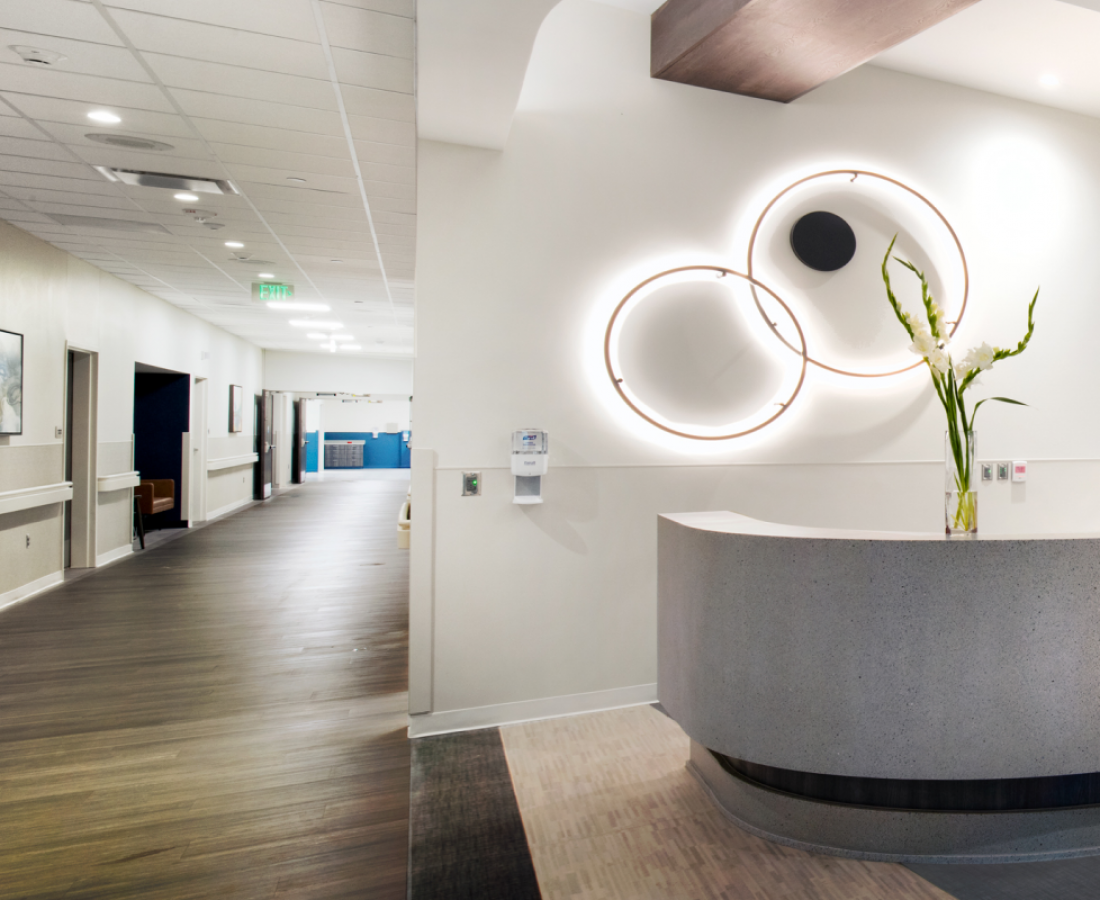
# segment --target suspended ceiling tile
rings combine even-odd
[[[372,214],[377,212],[386,211],[406,214],[414,217],[417,211],[415,199],[403,199],[374,195],[368,195]]]
[[[166,136],[147,133],[139,129],[120,126],[113,128],[98,126],[86,120],[86,124],[42,123],[43,127],[50,137],[67,146],[76,148],[83,147],[97,147],[101,149],[112,145],[104,145],[89,139],[88,135],[93,135],[110,137],[116,135],[152,140],[169,144],[172,150],[157,151],[158,156],[162,153],[169,153],[175,156],[190,158],[208,158],[202,142],[197,139],[178,136]],[[38,132],[40,137],[47,138],[42,132]]]
[[[288,187],[282,184],[268,182],[242,181],[240,186],[251,199],[259,205],[258,200],[263,199],[265,208],[268,200],[281,200],[308,205],[357,208],[362,210],[362,200],[356,183],[352,182],[355,192],[329,191],[312,188]]]
[[[25,210],[14,210],[5,212],[4,218],[13,224],[20,225],[24,223],[31,224],[47,224],[53,221],[47,215],[23,209]]]
[[[338,135],[322,135],[280,127],[273,127],[193,117],[192,121],[205,137],[219,148],[235,147],[245,154],[252,148],[263,148],[286,152],[344,159],[348,158],[348,148],[346,138],[342,133]]]
[[[0,135],[31,140],[49,140],[50,136],[45,134],[30,121],[18,115],[15,111],[0,104],[0,111],[9,113],[0,117]]]
[[[74,161],[71,155],[64,148],[48,140],[40,132],[37,139],[27,139],[3,135],[0,128],[0,154],[6,154],[70,162]]]
[[[357,9],[388,13],[392,15],[403,15],[407,19],[416,18],[416,0],[327,0],[331,3],[336,3],[344,7],[353,7]]]
[[[415,101],[413,95],[350,85],[342,85],[341,90],[348,116],[355,116],[385,119],[408,123],[415,123]],[[356,137],[371,137],[368,135],[356,135]]]
[[[343,134],[343,125],[338,113],[275,102],[245,99],[173,88],[172,93],[186,113],[191,116],[264,126],[281,127],[294,130],[339,136]]]
[[[407,226],[415,228],[417,219],[415,214],[388,211],[379,209],[372,203],[372,216],[376,226],[383,224],[389,224],[401,226]]]
[[[8,173],[12,176],[20,174],[77,179],[102,180],[102,177],[89,166],[79,163],[0,154],[0,172]],[[0,177],[0,183],[7,182],[8,175]]]
[[[389,198],[407,200],[415,202],[416,192],[415,183],[396,183],[379,180],[366,180],[365,185],[368,197],[372,206],[376,197],[380,199]]]
[[[170,55],[184,53],[188,58],[218,63],[232,62],[238,66],[328,80],[327,64],[314,32],[305,40],[294,40],[231,28],[227,28],[119,9],[115,9],[112,13],[124,32],[139,50]]]
[[[172,112],[171,105],[155,85],[65,72],[52,68],[33,68],[24,64],[0,64],[0,83],[7,94],[63,98],[87,103],[90,108],[105,107],[109,109],[116,107]]]
[[[416,147],[416,128],[413,122],[358,115],[349,115],[349,122],[354,140],[391,144],[412,148]]]
[[[174,18],[185,19],[212,25],[287,38],[313,41],[317,40],[315,21],[310,5],[299,0],[263,0],[262,10],[250,4],[223,0],[116,0],[106,0],[106,5],[113,8],[130,10]]]
[[[395,144],[366,141],[355,141],[356,156],[361,163],[375,163],[387,165],[406,167],[416,167],[416,149],[412,146],[400,146]]]
[[[353,85],[368,88],[412,94],[414,89],[414,65],[412,60],[333,47],[332,53],[339,80],[344,87]]]
[[[295,191],[305,190],[323,193],[327,196],[358,196],[358,185],[353,175],[343,177],[313,173],[308,176],[308,186],[288,186],[287,181],[288,177],[297,177],[295,169],[275,169],[254,165],[246,165],[236,163],[225,165],[232,177],[242,185],[261,185],[282,190]],[[349,165],[349,171],[354,172]]]
[[[264,196],[263,207],[269,222],[282,221],[297,221],[299,216],[303,222],[311,218],[324,220],[330,223],[366,222],[366,213],[361,202],[357,204],[336,206],[322,203],[323,195],[310,195],[314,202],[306,202],[300,199],[284,199],[283,196],[276,197]]]
[[[372,182],[384,182],[396,184],[404,184],[415,186],[416,180],[415,168],[408,166],[396,166],[379,163],[367,162],[360,160],[360,167],[363,177],[368,185]]]
[[[224,170],[211,158],[186,158],[166,153],[152,153],[132,151],[114,147],[105,147],[90,143],[86,146],[72,148],[74,154],[91,166],[95,166],[171,174],[213,180],[224,179]],[[145,186],[144,191],[164,192],[165,196],[171,196],[172,189]]]
[[[34,3],[4,3],[3,24],[8,29],[50,36],[54,35],[104,44],[121,45],[121,41],[92,5],[84,0],[34,0]]]
[[[74,99],[12,94],[3,94],[4,99],[49,131],[52,123],[86,126],[91,130],[94,123],[87,118],[87,113],[98,106]],[[123,107],[113,107],[113,111],[124,120],[112,129],[121,132],[142,134],[171,142],[172,137],[193,137],[191,131],[175,112],[168,113]]]
[[[347,48],[412,60],[414,53],[414,22],[409,18],[384,14],[366,8],[322,2],[321,6],[329,41],[333,48]]]
[[[62,54],[67,58],[55,64],[54,70],[87,75],[101,76],[148,83],[149,77],[127,48],[59,37],[54,35],[42,36],[0,28],[0,62],[16,64],[30,68],[38,66],[33,63],[27,64],[10,46],[17,45],[28,45]],[[7,24],[7,11],[5,7],[4,24]]]
[[[334,110],[338,108],[330,81],[273,71],[266,71],[238,66],[150,53],[144,56],[166,86],[242,98],[272,101],[324,110]]]
[[[217,143],[212,145],[219,158],[226,164],[252,165],[298,173],[310,183],[309,174],[331,175],[354,178],[354,168],[348,156],[346,140],[343,144],[343,154],[336,156],[322,156],[310,153],[290,152],[280,148],[272,149]]]

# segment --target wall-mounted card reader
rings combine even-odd
[[[548,472],[548,435],[545,431],[527,429],[514,432],[511,459],[511,469],[515,479],[515,490],[513,502],[517,504],[536,504],[543,503],[541,477]]]
[[[462,472],[463,484],[463,491],[462,496],[481,496],[481,472]]]

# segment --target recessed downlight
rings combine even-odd
[[[237,249],[242,248],[245,246],[243,243],[236,241],[225,241],[225,247]]]
[[[306,338],[313,340],[328,340],[331,335],[317,332],[312,333],[307,333]]]
[[[122,120],[119,116],[106,110],[95,110],[87,114],[88,118],[96,122],[103,124],[119,124]]]
[[[1039,83],[1044,87],[1050,89],[1054,89],[1061,86],[1061,81],[1059,77],[1053,74],[1045,74],[1039,78]]]
[[[290,182],[297,183],[306,183],[306,179],[299,177],[288,177],[286,180]]]
[[[174,195],[174,199],[185,202],[198,202],[200,198],[195,194],[183,192],[185,193],[178,193]]]
[[[275,277],[273,273],[258,273],[257,277],[262,278],[273,278]]]

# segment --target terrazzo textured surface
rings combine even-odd
[[[409,900],[539,900],[540,896],[498,729],[484,730],[413,740],[410,809]]]
[[[820,530],[788,529],[727,514],[711,514],[691,528],[692,516],[659,519],[658,697],[671,716],[699,743],[731,757],[782,768],[826,774],[907,779],[1020,778],[1100,772],[1100,539],[1000,540],[931,540],[927,534],[822,538]],[[727,516],[725,531],[713,529],[721,515]]]
[[[709,792],[712,800],[732,822],[760,837],[806,851],[874,861],[945,863],[1011,863],[1100,854],[1100,806],[1056,810],[978,813],[887,810],[808,800],[751,784],[726,772],[707,749],[692,741],[691,770]]]
[[[949,900],[951,896],[900,865],[816,855],[763,840],[735,826],[721,814],[686,768],[690,741],[676,723],[648,705],[631,708],[504,727],[500,729],[542,896],[550,900],[888,900]]]

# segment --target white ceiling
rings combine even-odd
[[[415,221],[414,0],[6,0],[0,9],[0,217],[263,348],[318,350],[288,319],[310,317],[341,321],[364,355],[411,356]],[[240,196],[201,194],[199,203],[176,201],[171,190],[112,184],[92,166],[108,166],[230,180]],[[329,304],[330,313],[279,313],[251,302],[251,283],[261,271],[295,285],[296,300]],[[94,143],[86,135],[125,134],[170,144],[164,152],[137,152]],[[162,226],[158,233],[60,223],[57,215],[135,221]],[[61,53],[68,59],[48,68],[24,62],[9,46],[25,45]],[[121,124],[98,126],[86,114],[99,108],[118,114]],[[210,231],[184,212],[192,208],[208,211],[220,229]],[[233,239],[246,245],[235,252],[224,245]],[[246,263],[233,258],[234,252],[252,256]]]

